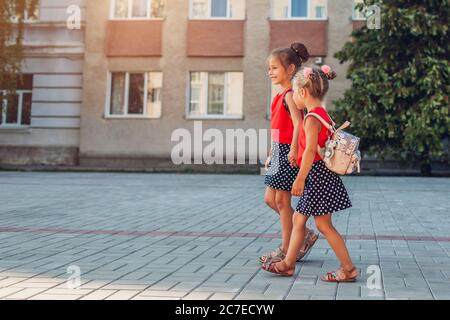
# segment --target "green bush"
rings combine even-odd
[[[445,144],[449,137],[450,122],[449,117],[449,40],[448,28],[449,4],[448,0],[397,0],[387,1],[365,0],[366,7],[375,4],[381,9],[381,29],[370,29],[365,26],[353,32],[352,37],[335,56],[341,63],[350,62],[347,76],[352,82],[351,88],[345,92],[344,97],[336,101],[336,117],[339,122],[349,119],[352,123],[352,132],[362,137],[361,150],[383,160],[387,156],[410,163],[420,163],[422,174],[427,175],[431,174],[430,160],[435,159],[448,162],[448,148]]]

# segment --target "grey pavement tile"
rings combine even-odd
[[[420,178],[370,177],[343,177],[352,197],[353,207],[334,216],[335,227],[343,234],[366,237],[364,239],[350,238],[346,240],[350,254],[360,271],[358,283],[336,285],[321,282],[318,277],[339,267],[339,262],[325,239],[321,236],[309,254],[297,267],[295,278],[282,278],[262,272],[257,259],[260,255],[277,247],[280,242],[280,227],[276,216],[263,202],[263,177],[242,175],[210,175],[53,173],[0,172],[0,178],[7,186],[0,185],[0,190],[12,200],[0,209],[0,225],[8,227],[49,228],[48,232],[0,232],[0,299],[11,299],[183,299],[339,299],[449,299],[450,277],[450,241],[436,241],[432,237],[449,237],[450,223],[448,212],[450,201],[443,192],[433,192],[450,188],[450,179],[427,179],[425,185]],[[82,283],[78,293],[67,290],[67,268],[70,264],[80,266]],[[372,265],[381,266],[382,290],[369,290],[365,284],[370,275],[367,268]],[[71,233],[63,230],[93,230],[92,234]],[[121,234],[112,234],[110,230],[125,231]],[[20,195],[27,192],[26,202]],[[139,235],[135,231],[149,233]],[[252,236],[260,232],[262,237]],[[309,226],[315,228],[311,220]]]

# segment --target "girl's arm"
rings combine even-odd
[[[288,92],[285,97],[290,113],[294,128],[293,133],[293,137],[290,151],[288,155],[288,159],[292,166],[297,166],[298,152],[298,138],[300,131],[300,124],[302,120],[302,111],[298,110],[295,103],[293,99],[293,92]]]
[[[295,181],[292,188],[292,194],[295,196],[301,196],[303,193],[305,182],[307,176],[312,167],[317,152],[318,138],[321,129],[321,125],[318,119],[308,117],[305,124],[306,142],[306,146],[302,158],[301,166],[299,172]]]

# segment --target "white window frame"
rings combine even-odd
[[[323,16],[326,16],[327,14],[327,7],[320,6],[316,6],[315,9],[316,17],[314,18],[319,19],[325,19],[322,17],[317,17],[317,9],[318,7],[323,8],[324,8]]]
[[[40,8],[41,0],[38,0],[36,7],[38,11],[37,14],[36,19],[30,19],[28,10],[25,10],[24,14],[23,21],[25,24],[31,24],[36,23],[40,21],[40,16],[41,12]],[[11,17],[11,22],[14,23],[18,23],[18,20],[16,15],[15,15]]]
[[[122,21],[125,20],[135,20],[139,21],[146,20],[162,20],[165,18],[163,17],[153,17],[151,16],[152,12],[152,1],[154,0],[148,0],[147,5],[147,16],[145,17],[132,17],[132,0],[127,0],[128,2],[127,13],[127,17],[123,18],[115,17],[115,14],[116,0],[111,0],[110,3],[110,20]]]
[[[354,0],[353,1],[352,16],[352,20],[355,21],[366,21],[367,19],[368,18],[364,17],[364,11],[360,13],[363,15],[363,17],[361,17],[357,16],[356,5],[360,3]]]
[[[288,5],[288,17],[282,18],[276,18],[274,17],[274,13],[272,5],[273,1],[278,1],[276,0],[272,0],[270,3],[271,7],[270,8],[270,20],[277,21],[283,21],[287,20],[294,21],[309,21],[313,20],[318,21],[324,21],[328,20],[328,6],[325,6],[325,8],[324,17],[320,18],[312,17],[309,16],[305,17],[296,17],[292,16],[292,1],[294,0],[289,0]],[[307,11],[308,15],[310,15],[311,9],[311,0],[306,0],[307,2]]]
[[[147,114],[148,108],[148,81],[149,73],[158,72],[162,72],[153,70],[154,71],[109,71],[107,75],[107,89],[105,103],[105,108],[104,117],[108,119],[162,119],[162,109],[161,112],[161,116],[157,117]],[[136,74],[144,73],[144,99],[143,114],[128,114],[129,106],[129,92],[130,74]],[[124,98],[124,114],[119,115],[110,113],[111,107],[110,103],[111,103],[112,76],[112,73],[125,73]],[[161,106],[162,104],[162,94],[161,96]]]
[[[246,12],[244,12],[243,18],[236,18],[230,17],[231,13],[231,9],[230,0],[227,0],[227,12],[226,17],[211,17],[212,0],[207,0],[207,15],[204,17],[194,17],[193,12],[193,1],[195,0],[189,0],[189,19],[192,20],[236,20],[238,21],[245,20],[246,14]],[[245,4],[245,11],[246,9],[246,2]],[[247,0],[243,0],[241,1],[245,1]]]
[[[18,95],[18,113],[17,118],[18,122],[14,123],[6,123],[6,113],[8,101],[7,100],[7,91],[5,90],[0,90],[0,91],[3,95],[3,99],[0,102],[0,112],[2,112],[2,120],[0,123],[0,128],[26,128],[30,127],[31,124],[23,124],[21,123],[22,119],[23,105],[23,95],[26,93],[31,93],[32,95],[32,90],[16,90],[16,95]],[[30,121],[31,123],[31,118]]]
[[[186,104],[185,111],[186,119],[193,120],[240,120],[244,119],[243,111],[241,115],[227,115],[228,101],[228,73],[233,72],[243,72],[241,71],[192,71],[187,73],[187,80],[186,99],[187,103]],[[191,80],[190,73],[192,72],[207,73],[208,75],[202,82],[202,88],[206,88],[203,92],[202,100],[206,105],[206,113],[207,111],[208,97],[209,75],[211,73],[224,73],[224,106],[222,115],[214,114],[190,114],[190,107],[191,101],[190,97],[191,87]],[[242,106],[243,109],[243,103]]]

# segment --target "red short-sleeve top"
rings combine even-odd
[[[303,154],[306,148],[306,135],[304,125],[304,121],[301,121],[300,125],[300,129],[298,143],[298,164],[300,167],[301,163]],[[328,138],[331,133],[325,126],[321,124],[321,129],[319,133],[318,142],[319,146],[323,149]],[[317,107],[309,112],[311,113],[315,113],[321,116],[327,123],[331,124],[331,119],[328,114],[324,107]],[[316,162],[322,159],[317,152],[315,157],[314,162]]]
[[[283,102],[287,93],[293,91],[292,88],[289,88],[284,91],[276,95],[273,100],[271,106],[271,131],[272,141],[277,142],[284,144],[291,144],[293,136],[293,123],[289,113],[283,104]]]

